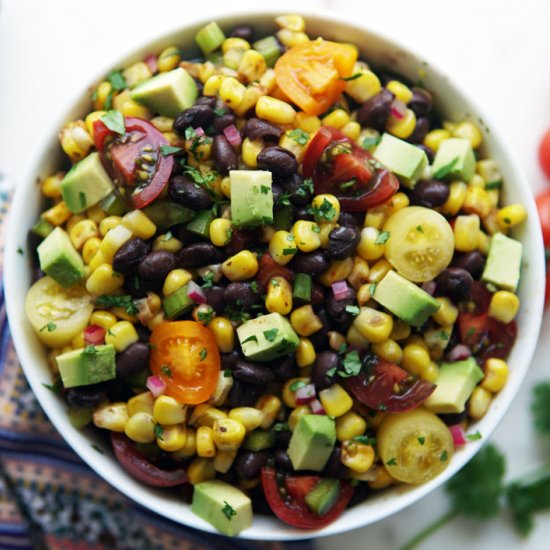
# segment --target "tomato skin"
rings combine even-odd
[[[546,248],[550,247],[550,189],[549,189],[539,194],[536,198],[536,202],[538,214],[543,235],[544,244]]]
[[[281,276],[292,283],[294,276],[293,271],[286,267],[276,263],[270,254],[267,252],[262,255],[259,264],[259,269],[256,278],[259,285],[265,290],[266,290],[269,283],[273,277]]]
[[[481,344],[488,334],[489,326],[489,318],[487,313],[478,314],[466,312],[459,313],[458,320],[460,339],[461,343],[465,344],[473,350],[476,350]]]
[[[193,321],[163,322],[154,329],[150,337],[151,351],[150,364],[152,372],[163,380],[167,386],[166,394],[172,397],[182,404],[199,404],[207,401],[215,390],[220,370],[220,359],[219,350],[213,334],[210,330],[201,324]]]
[[[550,129],[545,132],[542,138],[540,143],[538,152],[539,160],[542,169],[547,178],[550,179]]]
[[[188,481],[186,470],[182,468],[178,468],[174,470],[165,470],[160,468],[149,462],[145,456],[137,450],[135,446],[123,433],[111,432],[111,442],[116,457],[123,467],[131,476],[148,485],[158,487],[171,487],[184,484]]]
[[[287,490],[293,491],[298,497],[288,502],[283,499],[279,491],[275,470],[271,468],[262,468],[262,485],[266,499],[273,513],[282,521],[292,526],[302,529],[319,529],[328,525],[337,519],[343,512],[349,503],[354,493],[355,488],[349,483],[344,481],[340,481],[340,493],[339,498],[326,514],[319,516],[310,510],[304,502],[300,503],[298,500],[307,488],[312,488],[321,478],[314,476],[301,476],[307,479],[303,482],[296,480],[291,481],[292,477],[301,477],[299,476],[287,476],[285,483]]]
[[[171,155],[163,156],[160,151],[160,145],[169,145],[165,137],[148,121],[133,117],[125,117],[126,135],[138,136],[136,140],[125,141],[125,136],[120,136],[108,129],[102,121],[98,120],[94,122],[94,140],[96,148],[100,152],[102,161],[105,167],[110,174],[123,183],[131,190],[135,183],[136,161],[145,146],[152,146],[151,155],[156,156],[156,163],[154,173],[147,185],[138,193],[129,195],[127,199],[133,208],[142,208],[146,206],[159,196],[167,184],[175,161]],[[106,143],[109,136],[115,137],[113,141]]]

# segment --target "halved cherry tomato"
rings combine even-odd
[[[138,450],[133,442],[122,433],[111,432],[111,442],[116,457],[126,471],[141,482],[151,486],[160,487],[171,487],[184,484],[188,481],[186,470],[182,468],[178,468],[174,470],[165,470],[153,464]]]
[[[466,312],[461,312],[458,317],[458,321],[460,338],[461,343],[466,345],[473,350],[477,350],[487,336],[488,334],[489,322],[489,318],[487,313],[478,314]]]
[[[489,318],[488,327],[488,345],[479,356],[478,361],[481,364],[490,357],[503,359],[507,358],[515,342],[517,335],[517,325],[516,321],[505,324],[493,319]]]
[[[543,192],[536,197],[536,203],[543,236],[544,243],[545,247],[550,248],[550,189]]]
[[[256,278],[259,285],[266,291],[268,285],[272,278],[280,276],[291,282],[293,281],[294,277],[293,271],[286,267],[276,263],[270,254],[266,252],[261,256],[258,273]]]
[[[354,46],[319,39],[294,46],[279,58],[275,66],[275,72],[277,84],[282,91],[297,105],[305,112],[310,115],[318,115],[323,113],[332,105],[345,89],[346,85],[344,78],[351,76],[357,57],[357,50]]]
[[[347,387],[360,402],[375,410],[382,409],[390,413],[403,412],[417,407],[425,401],[435,390],[435,385],[427,381],[411,375],[405,370],[393,363],[378,357],[371,373],[362,371],[359,375],[348,378],[346,382]],[[400,387],[400,392],[395,391],[396,385]]]
[[[154,328],[150,338],[151,350],[150,364],[152,372],[163,379],[167,386],[166,393],[182,404],[197,404],[205,402],[211,396],[215,389],[220,371],[220,357],[218,347],[214,336],[210,330],[201,324],[193,321],[176,321],[163,323]]]
[[[312,177],[316,194],[330,193],[337,197],[343,210],[350,211],[362,211],[379,205],[391,198],[399,188],[399,183],[396,177],[385,168],[372,156],[370,152],[359,147],[337,129],[327,126],[322,126],[311,141],[306,151],[302,167],[304,178]]]
[[[550,179],[550,128],[544,134],[539,146],[539,161],[542,169],[547,178]]]
[[[317,476],[287,476],[283,478],[284,486],[279,487],[276,470],[270,468],[262,468],[262,485],[266,499],[273,513],[282,521],[292,526],[303,529],[318,529],[330,524],[342,514],[354,494],[354,488],[349,482],[340,481],[340,493],[337,501],[326,514],[320,516],[309,509],[304,500],[306,494],[322,479]],[[284,498],[280,490],[285,489],[291,498]]]
[[[122,185],[126,191],[125,197],[134,208],[142,208],[158,197],[167,184],[173,167],[174,160],[171,155],[163,156],[160,151],[161,145],[169,145],[163,134],[147,121],[132,117],[126,117],[125,122],[126,132],[124,136],[119,135],[107,128],[101,120],[94,121],[94,140],[97,149],[100,153],[103,164],[118,185]]]

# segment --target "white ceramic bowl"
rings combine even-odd
[[[257,516],[252,527],[240,535],[245,538],[271,540],[284,540],[336,534],[372,523],[406,507],[445,482],[469,460],[489,437],[511,404],[525,376],[535,348],[541,320],[544,291],[544,271],[543,246],[533,197],[513,154],[499,136],[494,125],[475,103],[445,74],[407,48],[366,28],[360,23],[333,13],[317,11],[313,13],[304,12],[309,35],[356,44],[365,58],[375,66],[387,67],[415,81],[421,75],[428,89],[435,93],[436,107],[447,119],[460,120],[467,116],[481,125],[484,135],[484,153],[496,160],[504,175],[504,202],[521,202],[529,213],[528,221],[514,234],[524,245],[523,271],[519,294],[522,305],[518,318],[519,331],[516,343],[509,358],[510,376],[506,387],[495,399],[487,415],[474,426],[484,435],[481,441],[470,443],[458,451],[444,473],[427,484],[416,487],[399,486],[382,492],[346,512],[336,521],[322,530],[314,532],[297,530],[274,519]],[[26,318],[23,306],[31,278],[27,254],[23,256],[16,252],[41,211],[41,199],[36,180],[52,173],[60,166],[62,157],[56,136],[63,124],[88,112],[91,86],[86,86],[84,94],[68,107],[65,116],[53,126],[48,140],[44,142],[41,155],[30,163],[29,173],[18,184],[10,218],[5,260],[5,279],[8,316],[17,353],[33,390],[44,410],[61,434],[72,447],[97,473],[131,499],[174,521],[207,531],[213,531],[211,526],[191,513],[190,508],[172,493],[150,488],[136,481],[121,468],[109,448],[101,455],[91,445],[104,445],[93,429],[78,431],[69,422],[64,402],[41,384],[51,381],[46,359],[46,353]],[[146,53],[157,52],[168,45],[177,44],[191,57],[198,52],[193,40],[196,31],[210,21],[194,20],[171,33],[151,42],[126,57],[106,60],[105,71],[90,83],[95,84],[113,67],[120,67],[141,59]],[[260,35],[274,30],[274,17],[279,14],[271,12],[224,14],[215,18],[224,30],[245,22],[254,25]]]

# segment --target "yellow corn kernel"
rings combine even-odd
[[[128,322],[132,324],[136,323],[138,320],[137,316],[129,313],[124,307],[112,307],[110,311],[121,320]]]
[[[232,49],[240,49],[244,51],[249,50],[251,47],[250,43],[246,40],[241,38],[235,37],[230,37],[225,39],[221,46],[222,53],[226,53],[228,51]]]
[[[231,77],[225,77],[223,80],[219,89],[220,98],[231,108],[235,108],[240,104],[244,97],[246,87],[235,78]]]
[[[321,126],[321,121],[318,116],[308,115],[307,113],[301,111],[295,114],[294,125],[304,131],[311,135],[317,131]]]
[[[220,370],[218,374],[217,379],[216,386],[207,403],[215,407],[220,406],[224,404],[233,386],[234,382],[232,375],[226,376],[226,372],[224,370]]]
[[[189,464],[187,471],[189,481],[192,485],[196,485],[200,483],[214,479],[216,475],[216,471],[214,467],[213,460],[211,458],[195,457]]]
[[[481,386],[477,386],[473,391],[468,403],[468,413],[471,418],[475,420],[481,419],[487,412],[491,404],[493,398],[491,392]]]
[[[440,303],[440,307],[432,316],[437,323],[441,325],[450,325],[454,324],[458,316],[459,311],[457,307],[453,304],[451,300],[445,297],[437,297],[436,300]]]
[[[442,212],[447,215],[454,216],[459,212],[463,205],[465,200],[468,187],[463,181],[454,181],[449,186],[449,197],[442,207]]]
[[[242,155],[243,161],[245,165],[251,168],[257,168],[257,158],[259,154],[265,146],[264,142],[260,139],[256,140],[251,140],[248,138],[244,138],[242,145]]]
[[[170,232],[165,234],[159,235],[153,242],[152,250],[163,250],[175,253],[183,248],[183,243],[178,239],[172,236]]]
[[[225,78],[223,75],[218,74],[214,74],[208,78],[204,84],[203,95],[208,96],[216,96],[218,93]]]
[[[186,407],[178,402],[172,397],[165,395],[160,395],[155,400],[153,408],[153,417],[156,422],[163,425],[172,425],[184,423],[186,419]]]
[[[476,173],[472,177],[468,183],[469,187],[479,187],[485,189],[485,185],[486,183],[482,176]]]
[[[69,219],[72,215],[71,211],[67,207],[64,201],[61,201],[55,205],[41,214],[41,217],[50,223],[55,226],[60,226]]]
[[[84,348],[86,344],[85,344],[83,331],[81,331],[73,338],[71,342],[71,347],[72,345],[73,349],[77,349]]]
[[[502,390],[506,383],[508,378],[509,369],[508,364],[504,360],[497,358],[490,358],[486,360],[484,367],[485,376],[480,385],[482,388],[492,393],[496,393]]]
[[[435,129],[427,133],[424,139],[423,144],[431,149],[435,152],[437,151],[442,141],[443,141],[451,137],[451,132],[445,129]]]
[[[94,111],[90,113],[86,116],[85,121],[86,127],[90,136],[94,137],[94,123],[107,113],[103,110],[97,110],[99,111]]]
[[[146,412],[141,411],[135,413],[129,417],[125,425],[124,431],[127,437],[133,441],[140,443],[150,443],[154,442],[156,438],[155,431],[155,423],[152,416]]]
[[[111,83],[107,81],[102,81],[97,87],[94,94],[93,103],[94,110],[100,110],[104,109],[108,99],[113,95],[113,89]]]
[[[305,22],[303,17],[299,15],[291,14],[282,15],[275,18],[277,25],[282,28],[297,32],[304,32],[305,28]]]
[[[95,237],[87,240],[84,244],[82,250],[82,256],[84,263],[88,265],[99,250],[99,247],[101,243],[100,239]]]
[[[332,260],[329,266],[329,269],[322,274],[319,278],[319,280],[323,285],[327,287],[331,286],[334,282],[347,279],[352,272],[354,263],[352,257],[341,260]]]
[[[179,49],[175,46],[171,46],[166,48],[162,51],[158,57],[157,61],[157,65],[159,72],[167,72],[175,69],[178,67],[181,60],[181,54]]]
[[[150,121],[153,126],[158,130],[163,133],[168,133],[172,132],[174,119],[169,117],[159,116],[154,118]]]
[[[207,326],[211,321],[215,317],[216,313],[213,307],[206,303],[204,303],[197,306],[193,309],[192,316],[195,321]]]
[[[232,225],[230,220],[222,218],[217,218],[211,221],[209,229],[209,234],[211,242],[216,246],[221,247],[226,245],[230,241],[232,233]]]
[[[380,259],[370,266],[370,269],[368,277],[368,281],[371,283],[376,283],[383,279],[388,272],[392,270],[392,266],[387,259]]]
[[[243,117],[248,114],[248,112],[254,108],[259,98],[267,94],[267,89],[262,86],[257,82],[251,82],[246,88],[242,101],[238,106],[234,108],[234,113],[239,117]],[[245,122],[237,120],[237,124],[240,130],[239,124],[243,124]]]
[[[99,233],[97,225],[93,220],[85,219],[75,224],[69,231],[70,238],[73,245],[77,250],[81,249],[87,240],[93,237],[97,237]]]
[[[148,120],[152,118],[152,112],[148,108],[141,104],[131,99],[127,99],[122,105],[120,109],[121,113],[126,117],[136,117]]]
[[[339,225],[335,223],[319,223],[320,231],[319,236],[321,243],[321,248],[327,248],[329,243],[330,235],[333,229]]]
[[[129,89],[125,89],[125,90],[119,93],[118,92],[113,96],[112,101],[112,107],[110,108],[117,110],[121,111],[121,110],[123,103],[130,99],[131,99],[130,91]]]
[[[127,321],[119,321],[109,328],[105,336],[105,343],[114,346],[117,352],[122,352],[133,343],[138,341],[139,337],[135,328],[131,322]]]
[[[439,368],[438,364],[433,361],[431,361],[427,367],[423,371],[420,376],[424,379],[430,382],[435,383],[439,375]]]
[[[390,338],[397,341],[403,340],[409,337],[411,332],[411,329],[409,325],[400,319],[396,319],[394,323],[392,331],[390,335]]]
[[[227,418],[225,419],[217,420],[215,421],[212,429],[214,442],[218,450],[229,452],[236,451],[243,441],[246,434],[246,428],[241,422],[235,419]]]
[[[256,408],[250,407],[238,407],[233,409],[229,413],[229,419],[239,422],[244,427],[247,432],[255,429],[261,426],[261,425],[264,420],[264,413]]]
[[[225,176],[221,181],[220,186],[222,193],[226,198],[230,199],[231,197],[231,184],[229,176]]]
[[[263,413],[263,420],[259,427],[263,429],[269,429],[273,425],[281,410],[282,404],[280,398],[274,395],[264,394],[256,401],[254,406]]]
[[[484,159],[477,162],[476,169],[477,173],[485,180],[487,189],[487,185],[492,186],[500,186],[502,182],[502,175],[495,161],[491,159]]]
[[[405,139],[411,136],[416,126],[416,115],[411,109],[407,109],[403,118],[399,119],[390,115],[386,124],[386,130],[391,134],[401,139]]]
[[[108,262],[112,262],[115,254],[126,242],[132,238],[132,233],[128,228],[121,224],[114,227],[106,233],[101,242],[99,250],[102,252],[103,256]],[[102,223],[109,219],[107,217]],[[99,228],[101,229],[101,223]]]
[[[152,72],[148,65],[144,62],[137,62],[127,68],[123,71],[123,75],[129,88],[133,88],[139,83],[150,78],[152,76]]]
[[[336,109],[322,119],[322,124],[325,126],[331,126],[335,128],[340,129],[346,125],[350,120],[349,114],[345,110],[341,109]]]
[[[213,333],[217,343],[220,352],[225,353],[231,352],[234,348],[235,335],[233,326],[229,320],[223,317],[216,317],[209,323],[208,327]]]
[[[361,311],[354,321],[353,325],[363,337],[372,343],[381,343],[388,339],[393,329],[393,318],[388,314],[369,307],[362,307]]]
[[[240,63],[245,53],[244,49],[238,48],[231,48],[226,51],[223,55],[223,65],[235,71],[239,68]]]
[[[135,396],[129,399],[127,405],[127,410],[130,417],[131,417],[137,413],[146,413],[152,416],[153,413],[154,398],[150,391],[146,391]],[[155,421],[152,417],[153,423]]]
[[[489,235],[493,235],[497,232],[500,232],[504,234],[508,234],[508,228],[501,226],[498,222],[498,213],[497,209],[493,209],[482,221],[484,229]]]
[[[92,272],[96,270],[99,266],[103,265],[106,261],[106,259],[103,254],[99,249],[99,247],[101,243],[99,243],[97,252],[89,262],[89,266]]]
[[[392,80],[386,84],[386,89],[393,93],[397,99],[401,101],[406,104],[412,100],[413,96],[413,92],[406,85],[401,82],[396,80]]]
[[[298,251],[296,245],[294,235],[281,229],[274,234],[269,243],[269,253],[277,264],[281,265],[285,265],[291,261],[291,260]]]
[[[205,426],[201,426],[197,429],[196,436],[196,449],[198,457],[208,458],[213,458],[216,454],[216,446],[214,442],[213,431],[212,427]]]
[[[421,335],[415,334],[411,334],[407,339],[405,343],[406,345],[410,344],[414,344],[422,347],[427,351],[429,351],[428,345]]]
[[[509,228],[514,227],[524,222],[527,217],[527,212],[524,206],[520,204],[511,204],[500,209],[497,213],[497,220],[499,225],[504,228]]]
[[[329,345],[330,348],[335,351],[338,351],[342,349],[342,346],[346,344],[346,337],[342,333],[335,331],[329,331],[327,334]]]
[[[260,76],[258,84],[265,92],[263,95],[272,93],[271,92],[275,89],[276,85],[276,77],[275,72],[273,68],[267,68],[261,76]]]
[[[297,132],[297,130],[288,130],[280,137],[278,145],[281,147],[293,153],[299,163],[302,162],[305,154],[307,141],[306,144],[303,144],[296,140],[309,140],[309,136],[304,134],[302,135],[297,135],[292,132]]]
[[[64,177],[64,172],[57,172],[57,173],[44,179],[41,184],[41,191],[43,195],[49,198],[59,198],[61,195],[61,182]]]
[[[256,115],[260,118],[276,124],[291,124],[293,121],[296,114],[292,106],[285,102],[270,96],[261,96],[256,103]]]
[[[93,414],[93,421],[95,426],[99,428],[107,429],[111,431],[123,433],[128,417],[127,404],[122,402],[116,402],[114,403],[107,403],[96,408]]]
[[[368,210],[365,216],[364,223],[364,227],[370,227],[375,228],[381,230],[388,217],[387,208],[382,206],[374,208]]]
[[[390,486],[395,483],[395,479],[391,476],[383,465],[377,465],[372,468],[372,478],[368,481],[368,485],[370,489],[375,490],[380,490]]]
[[[192,425],[202,426],[203,425],[213,427],[215,421],[224,419],[228,417],[227,413],[208,404],[204,403],[195,407],[188,423]]]
[[[291,325],[298,334],[305,337],[309,336],[321,329],[323,325],[319,317],[315,314],[311,305],[305,305],[296,309],[291,313],[290,318]]]
[[[483,139],[483,135],[477,125],[469,121],[464,121],[457,124],[452,131],[453,136],[457,138],[467,139],[470,143],[473,149],[475,149],[481,145]]]
[[[74,226],[78,224],[78,223],[87,219],[85,215],[81,214],[75,214],[70,217],[67,221],[65,225],[65,229],[68,234],[70,235],[71,231],[73,230]]]
[[[106,236],[108,232],[118,226],[122,223],[122,218],[119,216],[108,216],[101,220],[99,224],[99,230],[102,237]]]
[[[294,389],[300,381],[306,384],[310,382],[310,378],[306,377],[298,377],[296,378],[292,378],[286,381],[282,389],[281,394],[283,402],[287,407],[292,408],[297,408],[296,397],[296,390]]]
[[[101,221],[107,217],[105,213],[98,204],[87,209],[86,214],[88,218],[93,220],[94,221],[99,224]]]
[[[352,80],[346,82],[346,87],[345,91],[357,102],[362,103],[366,101],[381,91],[381,84],[379,79],[376,74],[371,71],[362,64],[356,63],[353,74],[361,73],[361,76]]]
[[[520,300],[513,292],[499,290],[493,294],[490,303],[488,312],[489,316],[503,323],[510,323],[516,316],[520,306]]]
[[[315,362],[316,354],[313,344],[310,339],[306,338],[300,338],[299,344],[295,352],[296,363],[298,367],[302,368],[311,365]]]
[[[287,48],[292,48],[297,45],[309,42],[309,37],[305,33],[283,28],[278,31],[276,35],[280,42]]]
[[[346,466],[355,472],[360,473],[366,472],[370,469],[374,462],[375,454],[374,449],[371,445],[367,445],[351,440],[347,440],[342,443],[341,462]]]
[[[86,288],[89,293],[96,295],[109,294],[121,287],[124,283],[124,277],[113,271],[112,266],[108,263],[101,263],[88,278],[86,282]]]
[[[169,272],[164,282],[162,291],[164,296],[168,296],[188,283],[192,278],[192,274],[188,271],[184,269],[176,269]]]
[[[266,70],[266,61],[262,54],[255,50],[249,49],[243,55],[237,70],[239,74],[243,76],[247,82],[252,82],[258,80]]]
[[[349,328],[346,335],[347,340],[349,344],[358,347],[362,349],[366,349],[370,346],[370,342],[358,331],[356,327],[352,324]]]
[[[215,65],[212,62],[208,61],[199,66],[198,77],[201,83],[205,84],[211,76],[215,75],[216,71]]]
[[[326,222],[330,222],[334,224],[338,221],[340,214],[340,210],[341,210],[339,201],[333,194],[319,194],[314,197],[311,203],[315,220],[319,223]]]
[[[353,257],[353,268],[350,274],[347,279],[350,284],[355,290],[359,290],[361,286],[368,282],[370,269],[368,264],[365,260],[358,256]],[[370,294],[369,297],[370,300]]]
[[[186,434],[185,441],[183,447],[172,453],[172,457],[176,460],[183,461],[194,456],[196,453],[196,431],[193,427],[185,426],[185,430]]]
[[[166,319],[163,311],[161,311],[155,315],[147,324],[147,328],[152,331],[157,326],[166,321]]]
[[[358,122],[354,121],[350,121],[344,125],[341,129],[341,131],[345,136],[354,141],[358,139],[360,135],[361,131],[361,126]]]
[[[257,259],[255,254],[248,250],[244,250],[229,258],[223,263],[221,268],[224,275],[232,282],[250,279],[257,274],[259,267]]]
[[[340,441],[350,440],[357,436],[363,435],[367,428],[367,422],[360,415],[351,410],[337,418],[335,424],[336,434],[336,438]]]
[[[116,316],[111,313],[107,311],[101,310],[97,310],[92,313],[90,320],[90,325],[97,325],[103,327],[107,332],[117,321]]]
[[[399,364],[402,362],[403,356],[403,351],[401,347],[395,340],[389,338],[382,342],[373,344],[372,349],[374,353],[385,360]]]
[[[266,308],[270,313],[279,313],[282,315],[288,315],[292,309],[293,305],[292,290],[290,283],[283,277],[278,276],[271,279],[268,284],[267,293],[265,302]]]
[[[303,416],[307,414],[311,414],[311,410],[308,405],[300,405],[293,409],[289,415],[287,421],[290,430],[293,431],[298,423],[299,419]]]
[[[422,376],[424,370],[428,367],[431,362],[431,358],[426,348],[416,344],[407,344],[403,349],[403,357],[401,365],[402,367],[412,374]]]
[[[377,260],[383,256],[385,249],[385,245],[379,241],[380,230],[375,227],[367,226],[362,229],[359,243],[357,247],[356,251],[364,260]]]
[[[480,228],[480,219],[478,215],[474,214],[462,215],[456,217],[454,227],[455,249],[461,252],[470,252],[477,249],[478,243],[478,235]]]
[[[392,197],[387,205],[387,212],[389,216],[398,211],[410,205],[410,199],[406,194],[402,192],[398,192]]]
[[[368,418],[368,422],[369,426],[375,429],[379,428],[381,424],[387,416],[387,413],[377,410],[375,411],[373,410],[369,412]]]
[[[483,218],[489,214],[493,207],[488,192],[483,188],[469,185],[467,189],[462,209],[465,213],[476,214]]]
[[[187,434],[187,429],[184,423],[179,425],[163,426],[156,439],[157,445],[163,450],[167,452],[175,452],[184,448],[186,444]]]
[[[337,418],[348,412],[353,407],[353,401],[350,395],[338,384],[336,383],[331,386],[319,392],[319,398],[327,415]]]
[[[216,472],[223,473],[227,473],[233,464],[237,454],[237,450],[233,451],[217,451],[216,455],[213,459],[213,464]]]
[[[295,243],[299,250],[303,252],[312,252],[321,246],[321,241],[319,236],[320,228],[318,224],[314,222],[303,220],[299,220],[294,223],[292,230],[292,233],[295,239]]]
[[[93,145],[93,141],[92,137],[89,133],[83,120],[76,120],[78,121],[68,123],[60,132],[59,137],[61,145],[64,151],[74,163],[84,158],[89,152]]]

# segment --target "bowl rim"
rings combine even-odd
[[[64,439],[90,468],[127,497],[148,509],[182,525],[212,533],[218,533],[212,526],[195,516],[188,522],[175,513],[153,507],[142,498],[155,491],[121,473],[119,469],[102,468],[115,460],[111,457],[100,454],[91,447],[89,438],[70,424],[67,414],[53,405],[52,395],[33,374],[33,364],[37,359],[27,342],[21,325],[9,323],[16,352],[33,392],[50,420]],[[337,520],[321,530],[309,531],[291,528],[273,519],[267,520],[267,526],[254,526],[239,535],[243,539],[266,540],[295,540],[334,535],[365,526],[401,511],[444,483],[470,460],[488,439],[485,435],[482,440],[471,442],[455,456],[444,472],[426,484],[405,490],[395,498],[391,495],[383,499],[379,510],[369,510],[369,514],[354,514],[353,520],[348,519],[353,509],[347,511]],[[77,108],[84,95],[81,88],[45,135],[44,144],[29,162],[15,193],[8,221],[4,267],[4,282],[8,320],[21,320],[21,304],[11,290],[21,286],[18,276],[17,229],[25,215],[25,196],[34,188],[34,180],[44,162],[48,148],[71,112]],[[517,181],[512,187],[525,187],[522,199],[529,214],[529,238],[542,253],[529,257],[529,271],[534,273],[535,287],[529,290],[534,300],[544,293],[544,264],[541,228],[531,220],[536,211],[534,200],[521,166],[495,124],[465,90],[430,60],[430,73],[438,80],[445,81],[492,128],[491,139],[509,159],[510,171]],[[184,24],[177,24],[137,45],[128,48],[124,54],[115,56],[90,83],[95,84],[113,67],[121,66],[141,50],[158,48],[157,44],[170,36],[187,33],[193,27],[216,21],[223,24],[238,17],[267,20],[289,12],[262,7],[251,13],[249,9],[222,10],[207,17],[190,16]],[[501,402],[498,410],[491,410],[483,432],[490,436],[509,409],[524,380],[534,353],[542,319],[543,301],[529,303],[528,332],[522,343],[523,363],[517,384]],[[398,40],[352,19],[353,15],[344,15],[325,9],[297,9],[292,12],[302,15],[307,20],[312,18],[327,23],[336,22],[368,35],[374,40],[385,42],[419,60],[427,59],[422,53]],[[138,494],[132,493],[137,482],[139,486]],[[363,507],[372,499],[368,499],[354,510]],[[386,500],[396,500],[386,506]]]

